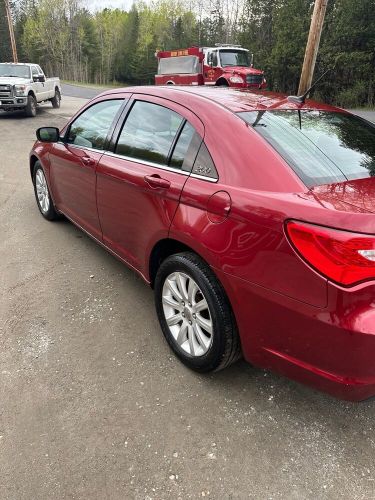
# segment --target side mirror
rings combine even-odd
[[[55,143],[59,141],[60,137],[60,132],[58,128],[54,127],[44,127],[37,129],[36,134],[38,140],[42,142],[49,143]]]

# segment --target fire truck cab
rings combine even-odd
[[[158,51],[156,55],[158,62],[158,73],[155,78],[156,85],[211,85],[244,88],[264,88],[266,84],[264,72],[253,67],[253,59],[248,50],[238,45],[218,45],[214,47],[193,47],[186,49],[167,51]]]

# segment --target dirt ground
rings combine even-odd
[[[67,221],[49,223],[40,216],[34,200],[28,165],[28,154],[33,142],[36,128],[43,125],[61,125],[85,101],[66,96],[59,111],[42,105],[37,118],[0,114],[0,267],[1,287],[0,310],[0,496],[1,500],[99,499],[259,499],[375,499],[375,460],[375,400],[354,404],[342,402],[273,374],[254,368],[242,362],[218,374],[203,376],[191,372],[176,360],[163,339],[154,311],[152,292],[138,277]]]

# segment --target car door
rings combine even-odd
[[[77,224],[95,237],[101,240],[102,234],[97,212],[96,201],[96,166],[106,146],[107,138],[120,115],[125,98],[112,98],[93,103],[82,112],[68,127],[63,140],[53,145],[50,154],[50,166],[52,189],[55,203],[58,209]]]
[[[204,134],[203,125],[197,117],[187,109],[175,103],[157,97],[133,94],[133,98],[125,112],[124,120],[119,127],[110,152],[105,152],[99,162],[97,170],[97,197],[98,211],[103,233],[103,240],[116,254],[147,276],[148,256],[155,242],[167,237],[171,222],[176,211],[184,184],[189,175]]]
[[[38,77],[41,84],[41,92],[40,99],[43,100],[47,100],[50,96],[51,89],[49,84],[46,80],[45,74],[44,73],[38,64],[36,67],[38,71]]]
[[[39,81],[39,72],[36,66],[32,66],[31,69],[33,82],[33,87],[36,97],[37,102],[39,102],[43,100],[43,83]]]

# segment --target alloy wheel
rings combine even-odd
[[[174,272],[167,277],[164,283],[162,295],[162,302],[165,319],[170,333],[181,349],[192,356],[197,357],[205,355],[211,346],[213,338],[213,325],[212,316],[206,298],[197,284],[191,276],[181,272]]]
[[[39,168],[36,173],[35,180],[35,184],[36,192],[40,208],[43,213],[47,213],[50,207],[50,200],[48,188],[45,176],[43,171]]]

